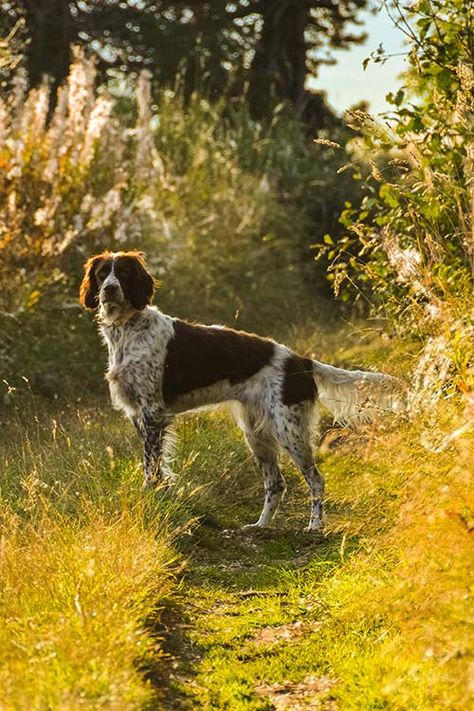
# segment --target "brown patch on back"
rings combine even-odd
[[[195,390],[208,387],[220,381],[228,380],[232,385],[241,382],[255,374],[269,363],[274,353],[275,345],[271,340],[226,328],[195,325],[176,319],[174,323],[174,336],[168,343],[163,376],[163,396],[166,404],[170,404],[180,396]]]
[[[282,401],[284,405],[291,405],[306,401],[314,402],[317,395],[317,390],[313,374],[312,360],[293,354],[288,357],[285,363],[284,370],[284,379],[282,389]]]

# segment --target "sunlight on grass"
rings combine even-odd
[[[472,643],[470,566],[471,562],[473,429],[465,428],[463,435],[449,440],[450,434],[470,418],[456,404],[444,405],[417,422],[386,421],[359,433],[346,434],[346,443],[325,456],[322,467],[326,474],[329,509],[326,542],[305,542],[298,525],[306,513],[307,495],[287,464],[285,470],[290,486],[273,532],[249,537],[236,531],[225,534],[205,522],[195,533],[185,595],[191,639],[202,658],[190,678],[174,680],[175,691],[191,697],[198,708],[268,709],[270,701],[297,688],[299,703],[337,704],[343,709],[391,709],[466,708],[471,697],[469,676],[473,657]],[[236,496],[249,507],[256,490],[255,473],[246,466],[233,427],[220,420],[199,418],[196,424],[200,444],[214,439],[216,426],[236,448],[238,467],[226,470],[225,445],[220,440],[221,478],[213,484],[208,476],[205,501],[219,521],[228,521],[229,512],[236,515]],[[212,490],[223,492],[227,483],[229,496],[212,498]],[[200,478],[204,469],[194,468],[187,475]],[[187,446],[196,446],[191,436]]]
[[[59,435],[56,426],[25,433],[20,444],[5,443],[4,478],[1,490],[1,531],[0,576],[2,583],[0,639],[0,707],[6,708],[136,708],[157,699],[157,689],[145,680],[145,669],[158,663],[162,653],[152,628],[159,623],[159,608],[173,590],[173,570],[176,566],[168,513],[163,502],[141,497],[137,486],[133,497],[127,479],[137,483],[134,467],[114,462],[101,441],[102,426],[93,426],[86,412],[75,422],[73,417]]]
[[[141,491],[140,445],[131,427],[104,405],[69,409],[54,417],[45,411],[26,427],[20,407],[3,433],[1,578],[3,583],[0,661],[1,708],[166,708],[170,699],[177,708],[262,709],[291,707],[362,709],[460,709],[469,706],[473,658],[470,573],[474,503],[472,499],[473,445],[471,399],[459,397],[441,401],[411,420],[391,416],[354,431],[332,428],[328,419],[320,464],[327,481],[327,529],[325,539],[303,534],[309,505],[305,482],[285,458],[282,465],[289,489],[270,531],[250,532],[240,528],[257,517],[263,500],[263,484],[239,431],[229,416],[217,412],[181,418],[173,464],[177,477],[172,489],[144,496]],[[375,336],[373,350],[358,335],[347,337],[334,359],[344,366],[347,357],[366,368],[382,359],[387,346]],[[302,328],[294,334],[304,352],[320,339]],[[405,351],[391,351],[388,369],[399,374]],[[177,622],[162,621],[162,605],[174,612]],[[333,344],[329,338],[319,355],[325,359]],[[182,558],[188,559],[178,582],[176,576]]]

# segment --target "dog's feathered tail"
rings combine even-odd
[[[319,400],[333,414],[334,420],[342,424],[354,424],[370,421],[374,413],[378,411],[401,411],[405,409],[403,393],[404,385],[399,379],[382,373],[356,370],[350,371],[313,360],[313,371],[318,390]]]

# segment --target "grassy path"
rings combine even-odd
[[[283,469],[289,490],[275,519],[274,528],[256,532],[241,529],[243,525],[256,519],[261,501],[261,483],[238,432],[225,418],[205,416],[182,423],[179,457],[188,489],[179,491],[180,507],[199,517],[199,523],[179,535],[178,546],[187,561],[173,611],[164,617],[165,647],[169,653],[163,707],[167,709],[375,709],[464,709],[470,700],[469,673],[472,651],[469,628],[468,564],[472,545],[461,514],[453,514],[468,480],[458,476],[471,465],[472,440],[461,444],[454,467],[451,453],[429,455],[410,441],[408,425],[393,424],[363,433],[345,433],[335,449],[323,454],[322,468],[327,478],[327,528],[325,538],[303,533],[308,513],[308,497],[303,481],[287,462]]]
[[[335,681],[323,659],[317,660],[323,609],[315,592],[317,581],[325,578],[341,564],[345,539],[342,532],[334,532],[326,537],[302,532],[310,509],[304,483],[288,464],[285,471],[289,491],[272,528],[257,531],[242,528],[244,524],[256,519],[262,496],[262,484],[237,431],[224,420],[210,422],[207,416],[184,426],[180,434],[185,444],[179,459],[191,462],[183,478],[201,482],[202,488],[191,494],[191,506],[201,518],[199,523],[179,537],[179,546],[187,561],[178,596],[179,604],[164,615],[165,648],[170,655],[163,707],[181,709],[205,708],[209,709],[336,708],[330,694]],[[201,454],[194,460],[185,450],[198,440],[201,444]],[[215,480],[203,473],[215,470],[222,470],[221,479]]]
[[[229,418],[215,413],[184,418],[179,424],[175,468],[179,478],[171,492],[142,494],[136,438],[119,416],[111,417],[106,407],[65,412],[60,420],[43,413],[29,430],[14,422],[1,433],[0,545],[0,707],[6,711],[96,708],[125,711],[168,709],[244,709],[439,710],[460,711],[470,707],[474,693],[472,631],[472,470],[474,439],[460,408],[444,403],[438,412],[415,424],[391,419],[357,432],[332,432],[333,446],[322,453],[321,468],[327,479],[327,525],[325,538],[303,533],[309,509],[306,485],[288,462],[282,462],[288,490],[271,530],[245,531],[241,527],[257,519],[262,501],[262,483],[240,433]]]
[[[314,652],[321,623],[321,609],[312,595],[304,591],[304,575],[323,573],[336,564],[340,541],[325,542],[284,529],[258,532],[218,531],[208,526],[202,526],[193,536],[190,567],[183,581],[182,608],[184,612],[183,621],[172,620],[167,629],[169,651],[178,655],[171,673],[171,708],[191,709],[196,708],[258,709],[281,708],[333,708],[329,693],[334,682],[323,668],[315,669]]]

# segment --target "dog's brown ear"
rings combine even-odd
[[[130,252],[125,255],[127,259],[131,260],[132,272],[129,290],[128,297],[133,308],[140,310],[144,309],[151,301],[158,283],[154,278],[147,270],[142,252]]]
[[[95,255],[86,262],[84,266],[85,271],[83,279],[80,286],[79,295],[79,302],[85,309],[94,310],[98,307],[98,286],[95,271],[99,261],[103,259],[103,255]]]

